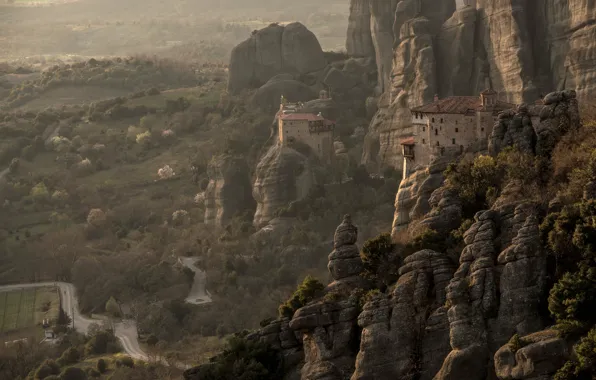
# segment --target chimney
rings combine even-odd
[[[439,98],[438,94],[435,94],[434,96],[434,100],[435,102],[439,100]]]

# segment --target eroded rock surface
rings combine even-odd
[[[530,106],[523,104],[518,107],[516,111],[510,110],[500,113],[489,140],[489,152],[495,155],[507,147],[512,146],[525,153],[549,157],[555,146],[565,134],[580,128],[581,124],[576,91],[551,92],[543,98],[541,105]]]
[[[207,172],[210,180],[205,191],[205,224],[215,225],[222,227],[226,225],[233,217],[254,210],[255,203],[252,194],[249,171],[246,161],[243,157],[228,155],[222,155],[213,158],[208,166]]]
[[[367,302],[358,320],[362,332],[360,347],[352,380],[377,379],[379,380],[405,378],[420,372],[422,379],[431,379],[441,365],[444,358],[449,352],[448,338],[449,330],[444,306],[446,299],[445,289],[455,270],[455,264],[444,254],[430,250],[422,250],[407,257],[399,271],[400,277],[391,295],[379,294]]]
[[[257,203],[257,206],[253,221],[255,227],[260,228],[264,226],[272,219],[276,217],[279,209],[288,206],[291,202],[301,200],[309,194],[315,182],[310,162],[307,157],[293,149],[279,144],[270,147],[257,166],[255,181],[253,187],[253,196]]]
[[[326,62],[320,45],[315,35],[300,23],[296,22],[284,26],[273,24],[256,32],[249,38],[234,48],[231,53],[228,84],[228,91],[232,93],[243,89],[260,87],[273,77],[281,73],[302,74],[314,73],[325,68]]]

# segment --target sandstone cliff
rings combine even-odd
[[[596,46],[596,3],[584,0],[571,0],[563,5],[557,0],[533,1],[479,0],[472,2],[472,6],[460,6],[456,11],[456,0],[404,0],[400,1],[352,0],[350,8],[350,17],[346,45],[351,56],[375,56],[378,68],[380,88],[396,95],[402,88],[409,92],[411,104],[416,105],[432,100],[435,91],[442,97],[452,95],[471,95],[479,92],[485,84],[485,77],[489,76],[495,90],[499,92],[502,99],[517,103],[534,101],[539,94],[562,88],[574,88],[581,99],[593,92],[596,86],[594,50]],[[392,90],[386,87],[383,80],[388,58],[393,56],[392,71]]]
[[[207,172],[210,180],[205,191],[205,224],[215,225],[221,227],[225,226],[234,216],[238,216],[246,212],[253,212],[255,203],[252,197],[250,178],[250,173],[246,161],[243,157],[227,155],[222,155],[213,158],[209,164]]]

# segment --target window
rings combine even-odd
[[[438,129],[435,129],[435,135],[438,135]]]
[[[435,122],[435,118],[433,116],[432,120],[433,124]]]
[[[443,118],[441,118],[440,121],[440,123],[443,123]]]
[[[455,132],[457,133],[458,132],[458,128],[455,128]]]
[[[425,144],[425,139],[422,139],[422,143]]]
[[[484,132],[484,127],[483,128],[482,126],[481,131]]]
[[[455,139],[454,137],[452,140],[452,144],[456,144]]]
[[[436,143],[437,147],[438,146],[440,145],[438,140]]]
[[[425,127],[422,127],[422,131],[425,132]]]
[[[458,124],[458,120],[455,120],[455,124],[457,125]]]

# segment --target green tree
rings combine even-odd
[[[366,277],[374,281],[376,287],[383,290],[397,279],[398,274],[397,271],[400,263],[398,261],[395,254],[395,244],[393,244],[390,233],[383,233],[372,239],[367,240],[363,245],[360,254],[364,267],[364,273]]]
[[[51,375],[58,375],[60,372],[60,368],[58,364],[54,361],[49,359],[47,359],[39,366],[35,373],[35,379],[44,379]]]
[[[102,374],[106,372],[108,368],[107,362],[103,359],[99,359],[97,362],[97,368],[98,372]]]
[[[324,288],[323,284],[316,279],[310,276],[307,276],[288,300],[279,307],[279,315],[291,318],[295,312],[297,310],[316,298],[321,296]]]
[[[121,317],[120,308],[117,302],[114,298],[115,297],[110,297],[108,301],[106,302],[105,309],[112,317]]]
[[[86,380],[87,378],[85,371],[80,368],[74,367],[69,367],[64,370],[61,374],[61,380]]]
[[[58,360],[58,363],[62,366],[73,364],[78,362],[80,358],[80,355],[77,349],[73,347],[70,347],[64,351],[61,356]]]

